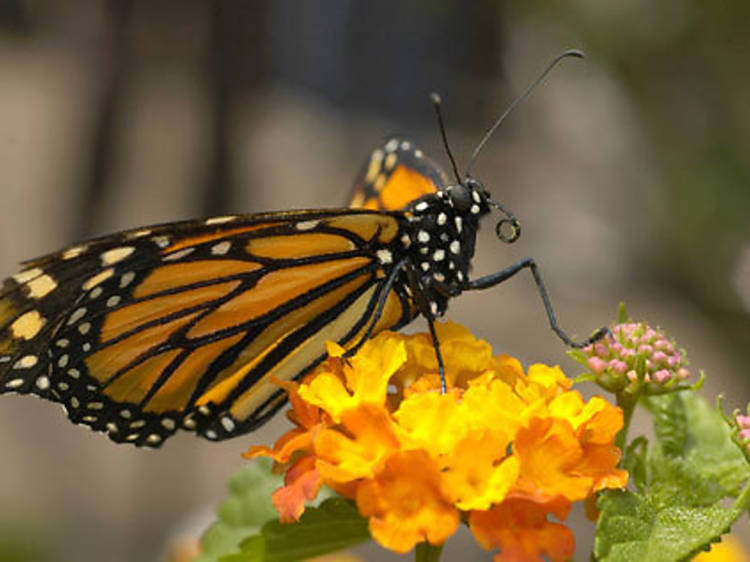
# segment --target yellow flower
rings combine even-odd
[[[406,552],[422,541],[440,545],[453,533],[462,519],[468,522],[478,541],[488,549],[501,549],[496,560],[538,560],[543,554],[556,561],[570,557],[574,545],[572,534],[563,524],[547,521],[549,514],[564,520],[573,501],[583,500],[603,488],[624,487],[628,473],[616,468],[621,453],[612,443],[623,422],[622,412],[599,397],[585,402],[559,368],[533,364],[525,373],[519,361],[507,355],[493,357],[490,346],[457,324],[439,324],[437,330],[446,369],[447,391],[442,394],[435,352],[429,334],[405,335],[385,331],[366,343],[353,358],[345,358],[342,348],[329,343],[329,359],[300,384],[285,384],[293,408],[289,417],[296,425],[272,447],[252,447],[246,457],[271,456],[286,474],[285,485],[273,495],[283,521],[296,520],[323,483],[355,501],[361,514],[369,520],[370,533],[377,542],[397,552]]]

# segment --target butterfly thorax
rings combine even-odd
[[[475,249],[476,237],[480,218],[489,212],[488,195],[479,182],[471,180],[465,183],[453,186],[437,193],[424,196],[416,200],[407,208],[408,228],[402,239],[410,255],[413,271],[412,278],[418,278],[419,288],[434,316],[442,316],[446,310],[449,298],[459,294],[467,279]]]

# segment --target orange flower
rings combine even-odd
[[[553,512],[561,519],[565,518],[569,510],[569,503],[562,499],[548,505],[538,504],[525,499],[515,498],[508,500],[488,511],[477,511],[470,513],[469,524],[474,535],[482,546],[488,549],[501,548],[501,554],[495,556],[495,561],[534,562],[542,560],[542,555],[546,555],[552,562],[570,560],[575,550],[575,539],[569,528],[559,523],[555,523],[547,521],[547,512]]]
[[[478,541],[487,548],[500,549],[498,560],[537,560],[543,554],[556,561],[572,556],[573,538],[566,526],[546,520],[549,514],[564,520],[572,502],[585,499],[600,489],[625,486],[628,473],[615,468],[620,456],[612,441],[622,425],[622,412],[599,397],[585,402],[559,368],[533,364],[526,374],[518,360],[508,356],[493,357],[490,346],[457,324],[443,324],[436,326],[446,368],[447,392],[441,393],[435,352],[429,334],[403,335],[385,331],[366,343],[354,357],[345,359],[341,347],[329,343],[329,359],[300,384],[286,384],[293,410],[288,417],[297,425],[271,447],[252,447],[246,457],[270,456],[286,474],[285,486],[274,494],[274,501],[283,521],[297,519],[323,483],[355,501],[361,514],[369,519],[370,533],[382,546],[404,553],[423,540],[440,545],[455,531],[461,518],[467,520]]]

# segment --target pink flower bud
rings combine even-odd
[[[589,368],[596,374],[600,374],[607,368],[607,363],[602,359],[598,357],[590,357],[587,361]]]

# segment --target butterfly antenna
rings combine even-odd
[[[444,147],[450,160],[456,179],[459,184],[461,183],[461,178],[453,155],[450,149],[448,142],[441,111],[441,105],[442,101],[440,96],[435,92],[430,93],[430,98],[434,106]]]
[[[487,132],[477,146],[472,154],[469,165],[467,169],[467,176],[469,173],[478,155],[488,140],[499,126],[518,104],[531,94],[534,90],[544,79],[549,73],[563,58],[570,57],[584,58],[584,53],[576,49],[570,49],[561,53],[550,62],[545,69],[533,83],[529,85],[521,95],[517,97],[499,118],[495,122]]]

